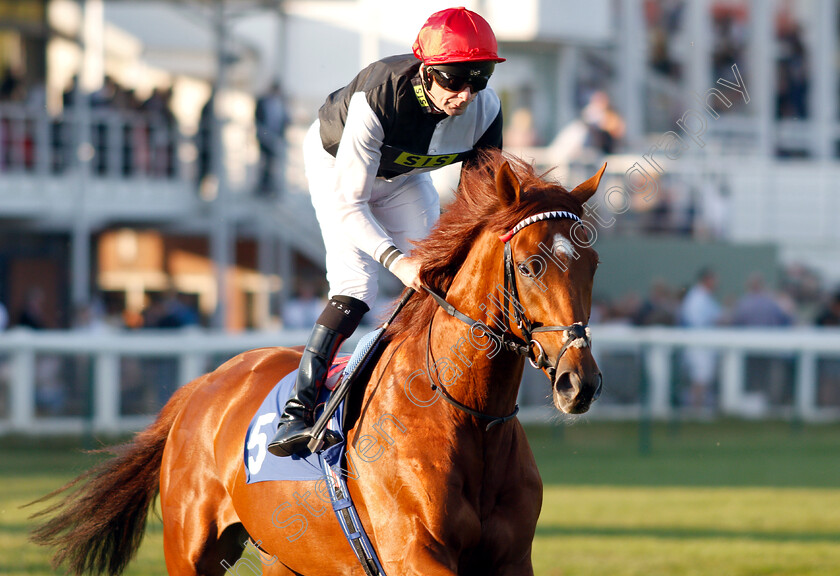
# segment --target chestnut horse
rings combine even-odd
[[[588,328],[593,278],[598,261],[586,223],[581,221],[583,205],[595,192],[604,169],[570,192],[541,176],[529,165],[494,151],[463,173],[457,197],[428,238],[417,245],[424,285],[447,299],[450,313],[426,292],[416,292],[387,330],[375,362],[369,362],[367,385],[355,388],[348,401],[348,487],[366,531],[387,574],[392,575],[532,575],[531,548],[542,500],[542,483],[523,428],[513,415],[526,356],[549,376],[555,408],[565,413],[585,413],[601,391],[601,375],[590,351]],[[242,444],[251,418],[274,384],[299,365],[300,353],[295,349],[270,348],[248,351],[176,391],[153,424],[109,459],[58,492],[82,485],[45,513],[55,515],[34,532],[34,541],[57,548],[53,561],[73,572],[120,574],[139,546],[150,507],[159,491],[167,570],[174,576],[252,574],[260,562],[240,557],[244,544],[259,546],[263,575],[364,574],[317,483],[293,481],[247,483]]]

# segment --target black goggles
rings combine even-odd
[[[471,65],[445,65],[431,66],[427,69],[432,78],[445,90],[453,92],[462,92],[468,85],[474,93],[485,89],[495,66],[495,62],[482,62]]]

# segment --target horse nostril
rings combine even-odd
[[[597,379],[597,387],[593,395],[593,402],[599,398],[602,392],[603,382],[602,374],[598,372]]]
[[[577,375],[569,371],[565,371],[559,374],[558,374],[554,383],[554,387],[557,392],[567,397],[574,397],[580,388],[580,381]]]

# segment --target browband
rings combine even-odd
[[[505,234],[499,237],[502,242],[507,242],[518,232],[525,227],[536,222],[548,219],[559,218],[568,218],[579,222],[582,220],[576,215],[566,211],[547,211],[531,216],[521,221]]]

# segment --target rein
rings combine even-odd
[[[514,418],[519,412],[519,406],[516,404],[513,411],[506,416],[499,417],[486,414],[473,409],[460,402],[450,395],[444,385],[439,385],[434,381],[429,360],[431,353],[431,337],[433,322],[433,317],[429,323],[429,329],[427,337],[427,342],[425,358],[427,373],[431,382],[431,389],[434,391],[440,391],[442,398],[447,402],[458,409],[474,417],[490,421],[484,431],[488,431],[494,426],[508,421]],[[427,291],[434,296],[438,295],[423,286]]]
[[[497,334],[485,325],[481,326],[498,340],[505,349],[527,358],[533,367],[538,369],[545,368],[553,382],[557,366],[561,358],[570,347],[587,347],[591,342],[589,325],[578,322],[568,325],[542,326],[534,327],[534,323],[525,315],[525,308],[520,299],[514,272],[518,269],[514,260],[510,243],[515,234],[527,226],[541,220],[567,218],[580,222],[580,218],[572,213],[564,211],[551,211],[534,215],[521,221],[508,232],[500,237],[504,244],[504,302],[505,310],[512,306],[513,315],[522,338],[510,332],[507,315],[503,313],[505,330],[502,334]],[[515,405],[513,412],[506,416],[492,416],[472,409],[456,400],[446,391],[445,387],[434,382],[429,363],[433,317],[430,321],[427,342],[426,363],[427,373],[432,383],[431,387],[433,391],[440,390],[442,398],[458,409],[478,418],[491,420],[485,430],[490,430],[493,426],[512,420],[519,411],[519,405]],[[567,332],[567,337],[555,363],[552,365],[539,342],[532,337],[535,333],[561,331]],[[443,297],[427,286],[421,286],[446,313],[471,327],[479,322],[460,311]],[[531,275],[519,268],[520,273],[526,276]],[[538,355],[534,354],[533,347],[538,348]]]

